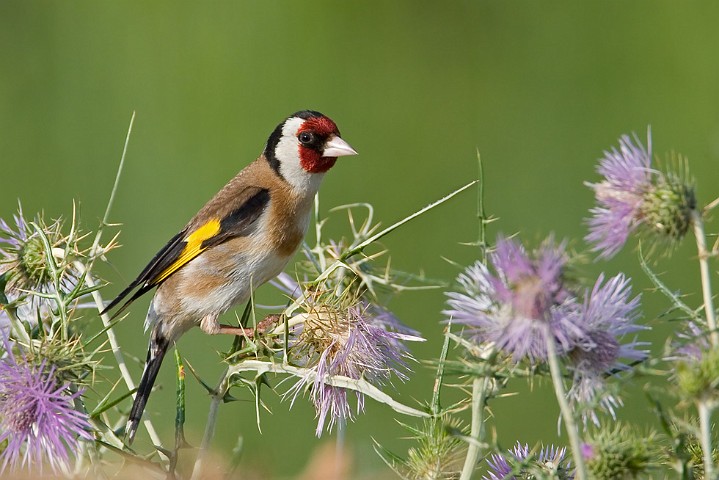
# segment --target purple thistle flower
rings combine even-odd
[[[626,335],[649,328],[635,324],[639,316],[639,296],[632,297],[630,282],[624,275],[620,274],[604,282],[604,276],[600,275],[592,290],[583,303],[581,315],[584,334],[576,348],[569,353],[569,367],[574,373],[573,385],[568,395],[571,400],[587,405],[596,403],[614,417],[614,409],[621,405],[621,400],[605,391],[605,376],[632,368],[620,360],[624,359],[630,363],[640,362],[647,357],[647,351],[637,349],[649,344],[635,340],[622,344],[618,341]],[[598,426],[598,419],[594,410],[590,408],[584,415],[585,423],[588,417]]]
[[[7,441],[7,445],[0,455],[2,462],[0,472],[5,471],[8,467],[13,470],[38,468],[42,470],[43,463],[48,463],[53,471],[57,472],[68,469],[70,452],[77,452],[79,439],[92,440],[87,416],[73,408],[73,402],[82,392],[69,393],[68,384],[58,385],[54,375],[55,367],[47,368],[45,362],[35,367],[23,361],[18,362],[13,354],[8,342],[5,341],[6,356],[0,360],[0,443]]]
[[[393,375],[403,381],[407,379],[409,368],[407,361],[413,359],[405,345],[404,341],[424,341],[416,331],[404,325],[389,311],[365,300],[352,301],[348,298],[325,298],[334,301],[340,300],[341,307],[334,307],[322,301],[323,296],[316,293],[305,293],[291,276],[282,273],[271,283],[292,298],[301,298],[306,318],[304,322],[294,328],[291,352],[295,363],[305,366],[311,374],[301,378],[288,392],[295,399],[300,392],[309,388],[318,419],[316,434],[320,436],[326,424],[330,432],[335,423],[354,419],[353,410],[350,406],[347,389],[327,384],[327,380],[333,376],[342,376],[354,379],[364,379],[380,387],[390,382]],[[358,414],[364,410],[364,395],[355,391]]]
[[[640,349],[645,343],[634,340],[621,344],[622,337],[646,328],[635,323],[638,318],[639,297],[632,298],[629,279],[620,274],[604,282],[604,274],[598,278],[592,290],[582,297],[565,286],[563,279],[566,260],[563,243],[555,247],[551,239],[532,255],[527,254],[516,240],[498,238],[496,251],[488,258],[492,269],[478,262],[457,277],[463,292],[447,292],[449,309],[443,312],[456,322],[466,326],[466,334],[474,341],[493,345],[518,361],[526,358],[531,362],[547,360],[545,333],[551,335],[557,346],[557,352],[575,376],[568,397],[585,408],[585,417],[597,422],[595,407],[599,407],[613,415],[621,400],[607,392],[606,377],[631,368],[627,363],[632,364],[646,359],[646,352]]]
[[[348,399],[348,392],[345,388],[329,385],[325,383],[331,376],[342,376],[354,379],[364,379],[377,386],[384,386],[390,381],[393,374],[402,381],[406,380],[409,369],[407,360],[412,358],[402,341],[424,341],[421,337],[387,329],[386,317],[379,320],[370,314],[369,309],[360,305],[353,305],[340,314],[319,311],[306,320],[295,348],[300,358],[314,373],[312,381],[309,377],[301,378],[290,391],[296,395],[307,386],[311,386],[311,397],[317,413],[318,422],[316,433],[320,437],[326,423],[330,431],[336,422],[344,422],[354,418]],[[357,413],[364,411],[364,397],[361,392],[356,392]]]
[[[589,461],[590,461],[597,457],[597,453],[595,449],[591,444],[583,442],[581,445],[581,453],[584,460]]]
[[[676,333],[681,341],[673,342],[673,354],[665,359],[672,361],[681,360],[689,362],[696,362],[701,360],[703,353],[711,350],[711,344],[709,341],[707,332],[694,322],[690,320],[686,325],[688,331]]]
[[[588,220],[589,232],[585,239],[594,245],[592,250],[598,252],[601,258],[609,258],[616,254],[626,242],[629,235],[637,228],[641,221],[641,212],[645,194],[652,188],[651,158],[652,154],[651,135],[649,130],[646,150],[635,135],[636,146],[628,135],[622,136],[620,140],[620,150],[613,148],[611,152],[606,152],[597,169],[598,173],[605,179],[598,183],[585,183],[594,190],[596,199],[598,205],[589,211],[594,216]]]
[[[636,136],[632,139],[628,136],[620,137],[620,151],[615,148],[601,159],[597,171],[605,178],[600,183],[585,183],[594,190],[597,206],[590,210],[592,217],[586,221],[590,230],[584,239],[592,245],[592,250],[599,253],[599,258],[611,258],[622,248],[631,234],[640,227],[652,233],[655,237],[676,241],[684,237],[692,223],[692,212],[697,208],[693,182],[687,179],[686,160],[681,158],[675,162],[678,170],[665,173],[652,168],[651,161],[652,154],[651,133],[649,129],[646,150]]]
[[[487,475],[483,477],[483,480],[491,480],[514,479],[514,476],[508,476],[514,471],[503,454],[491,454],[489,459],[486,460],[490,470],[487,473]],[[518,441],[515,451],[518,448],[522,448]],[[511,449],[509,454],[512,454]],[[525,445],[525,447],[529,447]]]
[[[575,475],[569,474],[570,462],[563,464],[566,452],[566,448],[559,448],[552,445],[542,448],[536,457],[530,456],[530,450],[527,444],[522,445],[518,443],[506,454],[491,454],[487,462],[489,470],[482,480],[515,480],[519,478],[534,478],[538,472],[556,475],[561,479],[573,479]]]
[[[708,338],[707,330],[690,320],[686,325],[687,331],[676,334],[680,340],[672,342],[672,353],[665,359],[674,362],[672,380],[686,397],[693,399],[704,399],[704,401],[715,401],[718,396],[716,387],[719,376],[719,350],[713,348]]]
[[[516,361],[526,357],[531,361],[546,359],[545,331],[549,332],[557,344],[560,354],[574,348],[583,331],[578,321],[579,305],[576,299],[564,285],[563,276],[566,259],[565,244],[555,245],[551,238],[539,249],[530,256],[517,240],[500,237],[489,260],[494,272],[479,261],[457,277],[463,292],[447,292],[449,309],[443,312],[454,321],[469,327],[468,334],[478,342],[492,342],[500,349],[513,356]]]
[[[0,247],[0,255],[6,258],[11,256],[9,251],[15,251],[21,246],[23,242],[27,241],[28,233],[28,225],[24,218],[21,207],[20,207],[17,215],[12,216],[14,217],[16,227],[14,230],[4,219],[0,218],[0,245],[5,244],[5,248]]]

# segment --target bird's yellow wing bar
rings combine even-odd
[[[183,249],[175,260],[152,280],[151,284],[157,284],[161,282],[201,253],[207,248],[203,243],[216,235],[220,232],[221,225],[219,219],[211,219],[191,233],[184,241],[185,245]]]

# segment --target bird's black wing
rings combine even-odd
[[[211,215],[207,218],[193,219],[188,226],[172,238],[153,258],[133,282],[128,285],[100,314],[104,314],[115,307],[137,288],[133,295],[113,314],[113,318],[119,315],[135,300],[162,282],[179,269],[207,249],[225,242],[229,239],[247,235],[269,202],[269,192],[266,188],[254,187],[246,187],[224,210],[228,211],[221,219]],[[193,226],[196,222],[199,226]]]

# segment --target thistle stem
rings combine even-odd
[[[75,262],[75,266],[85,277],[85,282],[89,288],[94,288],[97,284],[90,273],[96,260],[101,254],[102,249],[100,243],[105,226],[109,224],[109,217],[122,173],[136,113],[133,110],[119,165],[105,212],[102,223],[98,230],[89,253],[89,261],[87,267],[80,262]],[[135,384],[127,367],[109,317],[106,313],[100,316],[112,351],[123,379],[127,387],[131,391],[135,389]],[[161,446],[162,442],[150,419],[144,419],[143,423],[154,445]],[[104,310],[105,305],[100,292],[96,290],[91,293],[99,312]]]
[[[484,417],[484,411],[490,379],[486,377],[475,377],[472,388],[471,425],[470,435],[474,442],[469,442],[467,453],[461,474],[460,480],[470,480],[475,469],[480,453],[480,445],[483,437]]]
[[[703,211],[706,212],[710,211],[719,205],[719,197],[718,197],[704,207]]]
[[[222,375],[214,391],[211,395],[211,400],[204,435],[192,473],[191,480],[199,480],[203,475],[203,471],[205,460],[209,451],[210,445],[214,437],[220,405],[223,399],[227,389],[226,382],[229,376],[229,369],[226,369]]]
[[[692,210],[692,222],[697,245],[698,252],[705,314],[708,327],[710,331],[710,339],[713,347],[719,347],[719,332],[717,332],[717,327],[711,287],[711,274],[709,264],[709,253],[707,248],[703,222],[700,211]]]
[[[320,218],[320,211],[319,194],[316,194],[314,200],[315,229],[316,239],[316,243],[315,250],[318,254],[318,259],[320,263],[320,271],[324,271],[327,267],[324,254],[319,254],[323,250],[321,246],[322,238],[322,227],[323,223]]]
[[[323,384],[362,393],[380,403],[386,404],[396,412],[410,416],[424,418],[431,418],[433,414],[402,404],[379,388],[369,382],[364,378],[356,379],[339,375],[332,375],[322,379]],[[227,376],[248,371],[256,372],[257,376],[267,373],[288,374],[300,378],[306,379],[308,383],[315,382],[316,372],[312,369],[277,363],[271,361],[253,360],[249,359],[230,366]]]
[[[100,315],[106,335],[110,344],[111,350],[116,361],[122,377],[128,389],[135,390],[135,384],[127,366],[109,317],[107,314]],[[161,446],[162,442],[150,419],[144,419],[143,423],[154,445]],[[89,288],[94,288],[97,284],[81,262],[76,262],[75,265],[81,273],[85,275],[85,282]],[[104,309],[104,302],[99,291],[96,290],[91,293],[99,312]]]
[[[699,415],[700,423],[701,442],[703,454],[704,478],[709,479],[714,479],[714,471],[711,432],[711,422],[712,408],[707,401],[699,401],[697,405]]]
[[[441,405],[440,404],[440,396],[443,383],[444,373],[449,347],[451,327],[452,318],[451,317],[444,331],[444,340],[442,349],[440,353],[433,391],[431,407],[431,414],[436,417],[440,414]]]
[[[586,468],[581,450],[581,444],[578,430],[573,413],[567,401],[555,343],[554,339],[550,333],[545,330],[544,334],[547,351],[547,357],[556,397],[569,439],[573,457],[576,468],[576,476],[577,480],[587,480]]]
[[[87,269],[91,269],[100,251],[100,241],[105,226],[109,225],[109,220],[110,214],[119,185],[120,180],[124,167],[125,160],[135,118],[135,112],[133,111],[124,144],[119,166],[118,167],[108,203],[106,207],[101,225],[97,232],[91,248],[90,263],[90,267]]]

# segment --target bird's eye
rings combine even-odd
[[[301,132],[298,137],[299,141],[303,144],[305,145],[313,143],[314,139],[314,135],[310,132]]]

